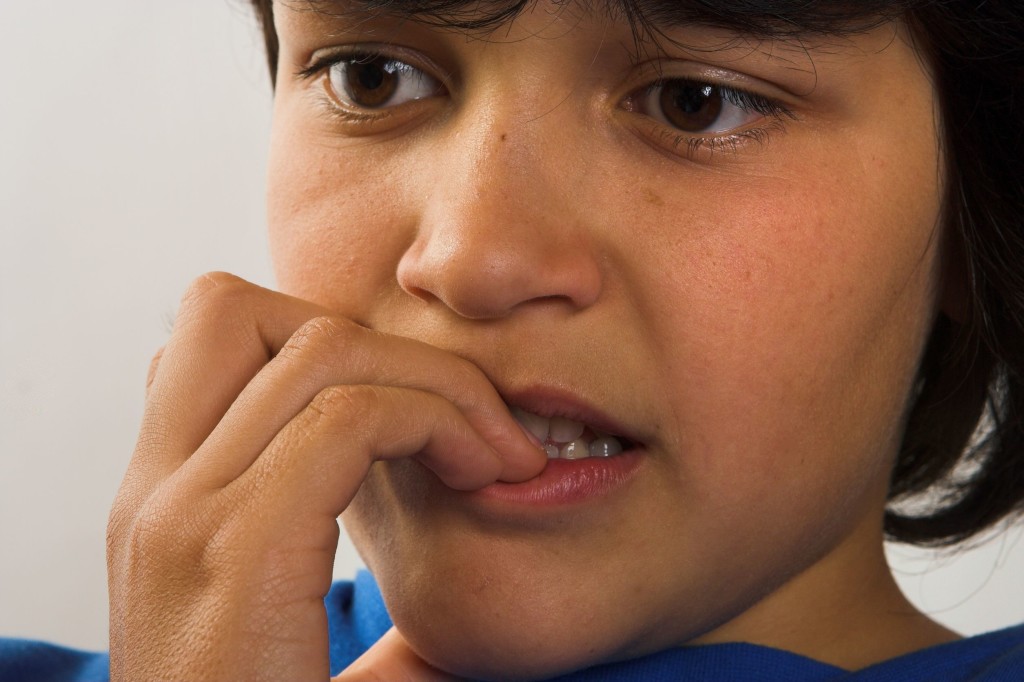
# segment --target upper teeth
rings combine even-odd
[[[514,407],[510,410],[516,420],[542,443],[549,458],[578,459],[589,457],[606,457],[616,455],[623,451],[623,445],[618,439],[612,436],[589,431],[585,424],[561,417],[546,418]]]

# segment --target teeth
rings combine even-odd
[[[560,417],[555,417],[550,420],[549,436],[553,442],[562,443],[569,443],[581,437],[584,432],[585,428],[584,424]]]
[[[622,452],[622,445],[617,439],[605,436],[597,439],[590,443],[589,448],[589,455],[593,457],[607,457],[616,455]]]
[[[580,459],[589,457],[589,445],[584,439],[577,439],[563,445],[560,450],[560,458],[568,460]]]
[[[544,443],[549,438],[549,428],[550,420],[525,411],[519,408],[512,408],[512,413],[514,417],[524,428],[535,436],[540,443]]]
[[[587,426],[583,423],[561,417],[545,418],[513,406],[511,413],[520,424],[541,443],[549,459],[559,458],[573,460],[591,457],[610,457],[621,453],[624,448],[622,442],[617,438],[591,430],[586,437]]]

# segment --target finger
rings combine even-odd
[[[150,362],[147,374],[146,385],[145,384],[146,395],[148,396],[165,349],[162,346],[154,355]]]
[[[314,320],[330,319],[330,312],[309,302],[267,290],[225,273],[213,273],[197,280],[185,296],[171,340],[166,346],[151,387],[140,440],[125,485],[147,490],[181,466],[210,435],[247,384],[286,347],[285,358],[295,361],[294,373],[305,376],[276,410],[276,391],[258,386],[240,404],[249,409],[260,403],[271,411],[261,415],[251,443],[235,443],[250,457],[259,453],[280,427],[300,411],[319,390],[334,383],[396,383],[442,392],[467,411],[487,440],[509,456],[503,480],[518,481],[534,477],[546,461],[524,435],[485,376],[470,363],[423,343],[377,333],[338,317],[332,326]],[[410,364],[429,369],[414,380],[407,371]],[[223,429],[228,435],[238,432],[237,419]],[[394,363],[394,358],[408,358],[406,364]]]
[[[501,458],[473,429],[461,411],[439,395],[420,390],[371,385],[335,386],[324,390],[280,432],[246,472],[223,490],[233,503],[258,510],[260,542],[301,541],[296,535],[302,528],[315,526],[313,518],[333,521],[351,502],[373,462],[415,456],[450,487],[462,490],[478,489],[497,480],[502,468]],[[204,466],[203,460],[191,460],[182,468],[182,476],[191,478],[195,468]]]
[[[320,392],[333,385],[384,385],[436,393],[458,409],[482,438],[501,455],[502,468],[497,477],[510,482],[525,480],[541,472],[547,457],[527,437],[489,381],[476,366],[452,354],[413,340],[374,332],[342,318],[317,317],[305,323],[239,395],[218,426],[197,452],[196,457],[215,461],[204,465],[210,486],[222,487],[241,474],[291,420],[301,413]]]
[[[183,298],[172,335],[157,362],[147,395],[147,403],[138,445],[125,483],[145,490],[177,469],[200,445],[211,432],[242,389],[306,320],[328,312],[313,304],[267,290],[225,273],[212,273],[195,280]]]
[[[393,627],[382,638],[338,676],[332,678],[332,682],[457,682],[461,679],[430,666],[415,654],[398,631]]]

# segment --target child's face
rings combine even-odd
[[[378,330],[417,338],[474,361],[510,403],[548,414],[607,420],[638,445],[615,479],[547,503],[456,493],[411,460],[377,465],[345,519],[405,635],[427,657],[471,671],[549,672],[600,659],[637,654],[689,641],[747,640],[796,648],[815,630],[825,639],[837,613],[872,608],[887,591],[880,530],[887,483],[920,353],[938,305],[940,168],[933,88],[912,49],[892,25],[859,36],[791,43],[755,42],[702,28],[668,29],[665,54],[636,57],[628,24],[542,3],[485,38],[383,18],[334,19],[278,6],[281,47],[270,177],[269,226],[280,287]],[[321,75],[297,76],[316,59],[356,43],[414,68],[387,73],[386,60],[335,68],[335,87],[354,83],[363,108],[339,114]],[[683,79],[742,89],[790,109],[792,117],[749,97],[708,95]],[[667,85],[646,94],[660,76]]]

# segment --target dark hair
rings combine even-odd
[[[603,9],[628,19],[636,35],[655,36],[658,23],[695,21],[760,37],[851,34],[902,17],[931,67],[943,120],[946,181],[943,235],[956,263],[949,271],[961,274],[968,305],[958,319],[942,314],[937,319],[922,360],[900,452],[892,476],[884,528],[889,539],[928,546],[956,544],[1024,511],[1024,4],[1018,0],[834,0],[603,0]],[[531,4],[532,0],[360,0],[356,12],[386,11],[428,23],[467,30],[488,30],[509,21]],[[274,26],[272,0],[251,0],[262,23],[272,79],[275,75],[279,48]],[[313,10],[332,4],[305,0]]]

